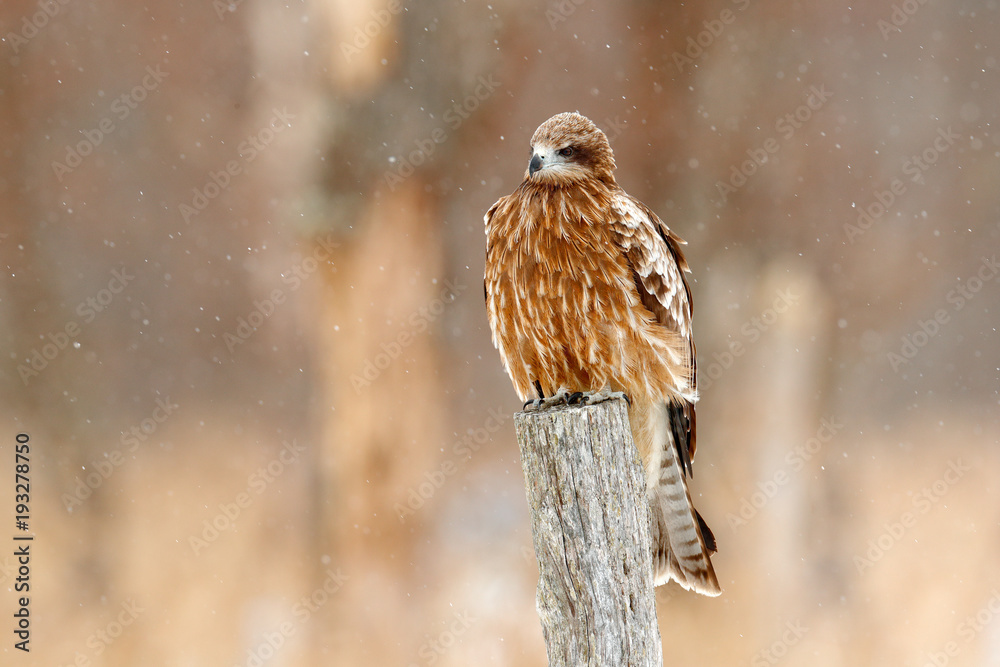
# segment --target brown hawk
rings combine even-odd
[[[714,537],[692,504],[688,484],[695,447],[696,359],[691,327],[692,300],[683,272],[690,271],[679,246],[684,243],[649,208],[622,190],[614,180],[615,161],[606,135],[583,115],[562,112],[540,125],[531,139],[532,155],[521,185],[490,208],[485,217],[486,235],[485,293],[492,337],[519,397],[536,410],[565,402],[597,402],[623,394],[630,399],[629,424],[647,473],[647,495],[653,510],[653,557],[655,585],[674,579],[684,588],[715,597],[721,592],[709,555],[716,550]]]

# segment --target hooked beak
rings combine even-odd
[[[530,161],[529,166],[529,177],[539,170],[543,167],[543,158],[536,153],[534,153]]]

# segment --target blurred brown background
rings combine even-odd
[[[533,128],[554,113],[579,109],[606,130],[617,156],[619,181],[689,242],[702,389],[694,493],[718,540],[719,600],[659,588],[659,616],[669,665],[1000,665],[998,342],[1000,206],[997,46],[1000,32],[997,2],[657,3],[401,3],[382,1],[137,3],[5,1],[0,9],[0,320],[2,328],[0,471],[4,529],[0,531],[0,663],[15,665],[545,665],[544,647],[534,607],[535,565],[512,415],[520,407],[490,343],[481,293],[484,211],[522,178]],[[22,432],[31,444],[31,653],[15,650],[14,444]]]

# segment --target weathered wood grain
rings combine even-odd
[[[550,667],[609,666],[662,667],[662,649],[656,615],[649,536],[650,516],[646,497],[644,472],[631,435],[625,401],[615,400],[595,405],[562,407],[542,412],[517,413],[515,423],[532,517],[533,542],[540,572],[537,594],[537,607],[544,633]]]

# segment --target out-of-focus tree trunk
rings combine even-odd
[[[333,649],[344,664],[363,664],[371,658],[371,648],[353,640],[358,632],[374,637],[393,626],[405,634],[398,641],[383,644],[378,662],[405,663],[415,645],[406,641],[413,607],[423,605],[424,592],[412,588],[414,556],[428,539],[428,512],[434,513],[435,500],[426,488],[425,472],[434,469],[438,454],[448,441],[444,424],[447,405],[439,371],[441,365],[435,322],[456,297],[453,281],[445,275],[440,245],[435,230],[435,212],[417,177],[364,212],[358,231],[342,239],[334,263],[337,271],[325,273],[323,312],[319,313],[322,385],[325,406],[323,474],[327,481],[322,502],[326,538],[324,548],[352,579],[337,600],[338,615],[348,621],[332,625]]]

